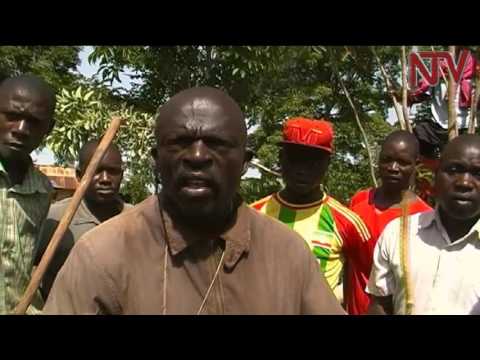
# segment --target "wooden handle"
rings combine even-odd
[[[87,168],[83,177],[70,202],[43,255],[38,266],[35,270],[28,286],[22,298],[14,309],[14,314],[21,315],[25,313],[33,298],[33,297],[39,286],[42,278],[60,242],[69,226],[94,175],[106,151],[112,142],[122,122],[121,117],[113,117],[110,125],[100,142]]]

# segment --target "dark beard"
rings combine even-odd
[[[174,221],[179,223],[195,231],[206,233],[222,233],[225,229],[229,228],[236,216],[236,212],[242,201],[241,197],[235,194],[234,199],[223,206],[220,206],[207,213],[204,213],[200,211],[195,212],[190,209],[185,211],[178,206],[178,203],[164,195],[161,192],[157,195],[161,205]]]

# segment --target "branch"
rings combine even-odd
[[[281,177],[281,174],[272,170],[261,164],[258,160],[254,159],[253,159],[250,161],[250,165],[252,165],[265,172],[268,173],[277,177]]]
[[[354,114],[355,119],[363,138],[366,148],[369,160],[370,176],[371,174],[372,181],[375,187],[379,186],[378,185],[376,180],[375,173],[373,165],[373,157],[369,143],[368,138],[359,118],[358,112],[356,108],[346,87],[345,86],[337,67],[336,61],[330,51],[330,56],[332,63],[332,65],[339,81],[341,87],[351,107]]]
[[[385,69],[381,62],[381,61],[374,48],[375,47],[371,47],[371,50],[380,68],[382,76],[386,84],[387,90],[392,99],[397,117],[398,120],[402,129],[406,131],[406,125],[404,117],[402,112],[402,108],[400,104],[397,100],[395,96],[395,90]]]

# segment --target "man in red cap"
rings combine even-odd
[[[344,259],[348,257],[348,252],[355,251],[354,247],[369,240],[370,236],[369,232],[360,218],[354,213],[324,192],[321,185],[328,168],[333,150],[333,141],[334,133],[331,123],[323,120],[316,120],[301,118],[293,118],[285,123],[283,131],[283,139],[281,143],[280,160],[285,188],[279,192],[270,195],[250,205],[262,212],[279,220],[303,236],[317,259],[321,269],[338,298],[341,298],[341,277]]]

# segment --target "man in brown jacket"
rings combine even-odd
[[[243,113],[233,99],[217,89],[203,87],[185,90],[170,99],[157,113],[155,134],[157,145],[154,151],[156,167],[162,186],[160,194],[151,196],[133,209],[102,224],[83,236],[75,246],[56,279],[44,310],[45,314],[344,314],[342,309],[319,270],[317,263],[302,238],[282,224],[247,207],[237,194],[241,177],[251,156],[246,150],[246,127]]]

